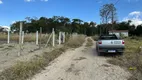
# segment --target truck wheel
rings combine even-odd
[[[98,55],[98,56],[102,56],[104,54],[101,52],[99,52],[99,48],[98,47],[96,48]]]

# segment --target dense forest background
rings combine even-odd
[[[52,28],[54,28],[56,33],[60,32],[58,31],[63,31],[69,33],[73,33],[84,34],[90,36],[98,34],[108,34],[108,31],[111,30],[112,30],[112,27],[113,27],[113,31],[114,30],[127,30],[129,31],[129,35],[131,36],[135,35],[138,36],[142,35],[142,25],[138,25],[138,26],[131,25],[131,21],[130,20],[126,22],[114,23],[113,26],[112,26],[112,24],[111,23],[105,24],[101,24],[97,25],[96,23],[92,21],[93,22],[84,22],[83,20],[79,19],[71,19],[66,17],[60,16],[53,16],[52,18],[42,17],[38,18],[40,19],[34,18],[26,17],[24,21],[22,21],[23,23],[23,31],[27,32],[28,33],[35,33],[38,29],[38,32],[41,26],[43,31],[43,33],[50,33],[52,32]],[[11,25],[11,30],[17,32],[19,32],[19,28],[21,20],[16,22]]]

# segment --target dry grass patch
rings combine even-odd
[[[35,33],[31,33],[29,34],[25,34],[24,37],[24,42],[35,42],[36,40],[36,34]],[[19,40],[19,35],[17,34],[10,34],[10,41],[18,42]],[[43,34],[41,35],[42,39],[42,41],[41,39],[42,43],[45,43],[47,40],[49,36],[49,34]],[[0,41],[7,41],[7,34],[4,34],[0,33]],[[39,36],[40,38],[40,35]]]
[[[92,39],[95,41],[97,41],[99,37],[100,36],[96,35],[91,37],[93,38]]]
[[[1,73],[0,74],[0,80],[25,80],[30,78],[37,73],[39,73],[42,69],[43,71],[45,67],[49,65],[49,63],[59,56],[69,48],[75,48],[81,46],[84,41],[85,41],[85,37],[83,36],[79,36],[81,37],[72,38],[74,39],[70,38],[69,41],[65,44],[66,45],[61,48],[54,49],[54,50],[50,52],[46,52],[42,53],[39,57],[39,55],[35,55],[30,61],[21,62],[17,62],[17,64],[7,69],[6,69]]]
[[[44,63],[45,60],[41,58],[36,58],[38,59],[28,62],[17,62],[17,64],[8,69],[7,69],[0,74],[0,80],[24,80],[28,78],[38,72],[44,68],[45,62]]]
[[[89,39],[88,37],[86,47],[91,47],[93,44],[93,42],[90,37]]]
[[[51,61],[58,57],[58,56],[64,52],[65,52],[66,48],[64,47],[60,48],[54,50],[50,52],[45,52],[40,56],[36,56],[32,59],[30,60],[32,61],[21,62],[17,62],[17,64],[3,71],[0,75],[0,80],[25,80],[31,77],[37,73],[39,73],[42,69],[43,71],[44,67],[48,66],[48,65],[50,62]]]
[[[85,36],[83,35],[77,35],[79,36],[74,36],[68,40],[68,42],[64,45],[72,48],[76,48],[82,46],[82,44],[83,44],[85,40]]]
[[[5,47],[1,45],[0,48],[4,48]]]
[[[124,45],[126,45],[126,49],[124,55],[122,56],[117,56],[113,58],[110,60],[107,61],[112,64],[119,65],[119,66],[127,68],[127,70],[131,72],[132,74],[132,76],[128,79],[131,80],[141,80],[142,76],[142,52],[140,46],[142,46],[142,40],[139,40],[127,38],[128,39],[125,39],[126,44]]]

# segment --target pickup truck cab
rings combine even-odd
[[[97,42],[96,40],[96,49],[99,55],[101,55],[105,53],[118,53],[122,55],[124,51],[125,47],[125,43],[124,40],[123,40],[119,38],[114,34],[110,34],[112,35],[101,35],[98,40]]]

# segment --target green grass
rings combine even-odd
[[[132,76],[128,79],[131,80],[140,80],[142,77],[142,54],[140,46],[142,46],[142,39],[137,39],[133,38],[135,39],[130,38],[126,38],[125,41],[125,46],[126,48],[123,56],[117,56],[107,61],[110,63],[116,65],[118,65],[125,68],[132,73]]]
[[[42,53],[39,57],[39,55],[35,55],[30,61],[20,62],[16,62],[18,63],[13,66],[7,69],[6,69],[1,73],[0,74],[0,80],[25,80],[30,78],[36,74],[37,73],[41,72],[41,70],[44,70],[46,66],[48,66],[51,61],[52,61],[59,56],[69,48],[75,48],[80,47],[85,40],[85,37],[84,36],[80,36],[73,38],[69,38],[68,42],[63,47],[52,50],[54,51],[48,52],[46,52]]]

